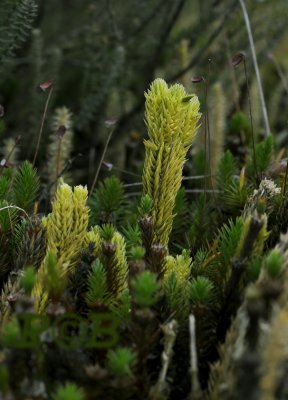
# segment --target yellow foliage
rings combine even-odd
[[[167,256],[166,258],[166,262],[164,276],[164,283],[167,282],[169,278],[172,273],[175,273],[176,275],[177,282],[179,286],[185,286],[188,282],[189,277],[191,268],[192,260],[184,251],[181,255],[177,255],[176,257],[171,256]]]
[[[111,240],[111,243],[116,246],[116,249],[114,257],[115,263],[115,268],[117,272],[117,286],[118,290],[117,291],[117,295],[121,295],[122,293],[127,287],[128,266],[126,256],[126,247],[125,242],[123,237],[119,232],[115,232]]]
[[[144,141],[146,152],[143,174],[143,180],[144,194],[148,194],[153,200],[153,210],[152,214],[155,230],[155,236],[154,243],[168,244],[170,232],[171,232],[173,219],[173,210],[177,193],[181,185],[182,175],[182,171],[185,160],[185,156],[195,137],[198,124],[201,115],[199,112],[199,101],[196,95],[188,95],[182,85],[176,84],[169,88],[164,80],[160,79],[156,79],[152,84],[150,90],[145,94],[146,102],[145,120],[148,129],[149,139]]]
[[[87,235],[87,231],[89,216],[89,209],[86,204],[88,193],[87,189],[82,186],[76,186],[73,191],[70,186],[62,182],[58,187],[52,207],[52,211],[47,217],[43,218],[43,223],[47,231],[47,249],[46,256],[41,265],[38,271],[35,286],[33,292],[36,302],[36,307],[39,309],[45,306],[47,295],[44,283],[46,260],[47,255],[52,251],[55,255],[58,263],[62,266],[62,272],[63,276],[70,272],[73,268],[77,260],[77,256],[85,241]]]
[[[94,245],[93,254],[96,258],[98,256],[101,249],[101,245],[100,228],[99,226],[95,226],[92,228],[87,232],[86,233],[84,239],[84,247],[86,247],[87,248],[92,242]]]

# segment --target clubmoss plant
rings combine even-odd
[[[174,206],[177,193],[180,188],[182,179],[182,171],[187,152],[194,140],[196,133],[200,117],[199,108],[199,102],[197,96],[187,94],[183,86],[178,84],[173,85],[169,88],[166,82],[162,79],[156,79],[151,85],[151,87],[145,95],[146,99],[145,119],[148,131],[149,139],[144,141],[146,152],[143,174],[143,180],[144,194],[148,194],[153,199],[153,209],[152,213],[155,230],[155,237],[154,242],[167,246],[172,228]]]
[[[62,266],[62,272],[64,276],[73,269],[77,260],[77,256],[84,243],[88,225],[89,217],[89,210],[86,205],[88,190],[82,186],[76,186],[73,191],[70,186],[62,182],[58,187],[52,207],[52,212],[48,216],[43,218],[43,223],[47,231],[47,255],[51,252],[55,253],[57,260]],[[44,291],[43,282],[43,278],[46,274],[45,269],[46,261],[44,260],[39,269],[35,286],[33,292],[35,299],[39,301],[42,297]]]

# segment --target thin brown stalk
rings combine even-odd
[[[248,36],[251,50],[254,67],[255,70],[258,87],[260,99],[261,106],[262,110],[265,129],[265,133],[266,137],[270,135],[271,133],[269,123],[268,115],[265,101],[261,78],[257,59],[254,41],[249,17],[246,6],[244,0],[239,0],[242,10],[244,18]]]
[[[62,141],[62,137],[59,137],[58,142],[57,153],[56,168],[55,185],[57,189],[58,180],[59,178],[60,164],[61,155]]]
[[[245,76],[246,82],[247,92],[249,107],[249,114],[251,130],[252,143],[253,149],[253,160],[255,172],[256,180],[259,181],[260,181],[260,179],[258,173],[256,158],[256,152],[255,141],[254,132],[253,121],[252,110],[250,93],[250,89],[247,71],[246,62],[245,56],[243,57],[243,61]]]
[[[38,137],[38,139],[34,156],[32,165],[35,166],[35,165],[39,150],[44,126],[44,123],[46,118],[48,107],[53,91],[53,86],[51,86],[47,97],[45,105],[44,110],[41,121],[40,129]]]
[[[11,205],[10,205],[0,208],[0,212],[7,209],[7,210],[12,209],[16,209],[23,212],[28,219],[29,219],[29,215],[27,214],[25,210],[17,206]],[[9,216],[10,218],[10,213]]]
[[[90,191],[89,198],[88,198],[89,200],[93,192],[98,179],[101,168],[103,162],[109,145],[112,135],[114,131],[115,127],[113,127],[110,131],[106,141],[105,145],[100,161],[94,178]]]
[[[287,196],[286,195],[287,184],[288,172],[288,161],[287,159],[286,168],[284,181],[283,190],[283,197]]]

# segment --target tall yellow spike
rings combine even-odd
[[[47,230],[47,253],[38,271],[35,286],[33,292],[38,310],[42,310],[45,305],[47,298],[47,294],[45,290],[44,283],[46,260],[47,255],[52,251],[56,256],[58,264],[62,266],[62,270],[63,276],[69,273],[74,267],[77,260],[77,256],[80,250],[87,239],[87,231],[89,216],[89,209],[86,205],[88,192],[86,188],[82,186],[76,186],[73,191],[70,186],[62,182],[57,189],[54,202],[52,204],[52,213],[43,219],[43,223]]]
[[[156,79],[151,85],[150,89],[145,93],[146,101],[145,121],[148,129],[149,139],[144,141],[146,152],[143,174],[143,180],[144,194],[148,194],[153,200],[153,210],[152,214],[155,230],[155,238],[153,241],[167,246],[172,227],[174,206],[177,193],[181,185],[182,177],[182,171],[187,152],[194,140],[201,114],[199,112],[199,101],[196,95],[188,95],[182,85],[176,84],[169,88],[164,79]]]

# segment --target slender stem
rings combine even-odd
[[[204,92],[205,106],[204,104],[205,109],[204,126],[204,144],[205,162],[205,166],[204,175],[206,176],[208,175],[207,168],[207,86],[206,81],[204,82],[205,86]],[[205,178],[204,183],[204,202],[206,205],[206,197],[207,185],[207,181]]]
[[[283,192],[283,197],[285,197],[286,193],[287,184],[288,170],[288,161],[287,159],[286,168],[284,181]]]
[[[101,168],[103,162],[108,148],[108,146],[110,142],[112,135],[114,131],[114,126],[110,131],[102,154],[101,159],[98,166],[93,182],[90,191],[89,198],[90,198],[93,192],[99,175]]]
[[[254,168],[255,172],[256,180],[259,181],[259,177],[258,172],[256,158],[256,151],[254,133],[253,120],[252,111],[250,94],[250,90],[247,71],[246,64],[246,60],[244,56],[243,62],[246,81],[247,92],[249,107],[249,112],[251,131],[252,140],[253,152],[253,158]]]
[[[235,70],[231,65],[230,61],[232,58],[231,50],[230,48],[229,37],[226,29],[225,31],[224,38],[227,54],[227,56],[230,67],[231,76],[233,93],[234,98],[234,102],[235,108],[237,112],[241,111],[239,100],[239,92],[237,83],[237,79],[236,75]]]
[[[258,87],[263,117],[265,127],[265,131],[266,137],[270,135],[271,133],[269,123],[267,110],[264,96],[260,73],[257,59],[255,47],[252,32],[250,21],[246,6],[244,0],[239,0],[240,4],[242,8],[244,18],[248,35],[251,50],[254,67],[255,70]]]
[[[195,176],[186,176],[182,177],[182,181],[189,180],[199,180],[203,179],[210,178],[210,175],[197,175]],[[140,186],[144,183],[140,182],[135,182],[133,183],[128,183],[123,185],[123,187],[127,188],[130,187]],[[212,175],[213,178],[216,175]],[[116,169],[115,167],[114,169]]]
[[[197,358],[196,337],[196,329],[195,318],[193,314],[192,313],[189,317],[189,322],[190,344],[190,362],[191,384],[191,399],[196,397],[197,399],[201,391],[201,389],[198,376],[198,363]]]
[[[62,142],[62,138],[59,138],[58,141],[57,153],[56,170],[56,174],[55,185],[57,189],[58,180],[59,178],[60,164],[61,154]]]
[[[113,168],[111,168],[122,173],[133,176],[141,178],[141,175],[137,174],[134,173],[118,167],[113,166]]]
[[[209,165],[208,163],[209,170],[210,184],[212,191],[213,192],[214,192],[214,188],[212,175],[211,162],[211,136],[210,132],[209,115],[208,95],[208,88],[210,81],[211,63],[211,59],[209,59],[209,65],[208,72],[207,81],[205,82],[207,90],[206,91],[206,111],[207,123],[208,143],[208,157]],[[216,197],[214,197],[215,201],[216,206],[217,205],[217,201]]]
[[[44,112],[41,120],[41,124],[36,148],[32,165],[35,166],[35,163],[38,155],[40,144],[44,126],[44,124],[46,117],[47,112],[49,103],[53,92],[53,86],[51,86],[45,105]]]
[[[0,207],[0,211],[2,211],[8,209],[16,209],[22,211],[29,220],[29,215],[27,214],[25,210],[17,206],[11,205],[9,205],[1,208]]]

